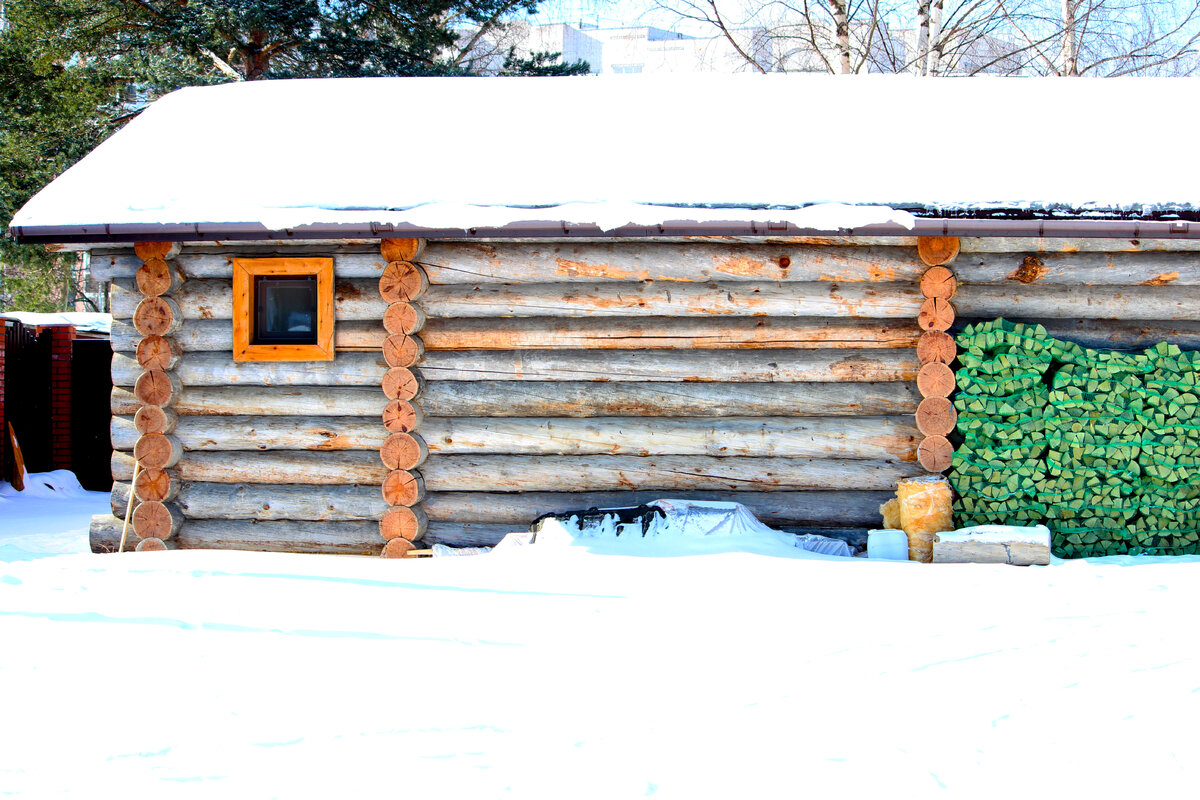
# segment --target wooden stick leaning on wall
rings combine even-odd
[[[920,258],[929,268],[921,275],[920,286],[924,300],[917,319],[919,327],[924,331],[917,344],[917,356],[921,366],[917,377],[918,389],[924,398],[916,411],[916,423],[924,438],[918,447],[917,458],[922,467],[930,472],[941,473],[950,467],[954,448],[947,437],[956,428],[956,411],[948,398],[956,388],[954,374],[950,365],[956,357],[956,349],[953,339],[947,332],[955,321],[955,310],[951,302],[957,291],[957,278],[948,267],[959,254],[959,240],[955,237],[919,237],[917,250]]]
[[[419,505],[423,492],[420,474],[414,471],[426,460],[428,452],[425,442],[416,431],[423,419],[423,412],[416,402],[423,385],[420,375],[410,369],[424,358],[424,345],[418,333],[425,323],[425,314],[416,302],[428,290],[429,280],[423,268],[415,263],[424,246],[424,241],[417,239],[383,239],[379,250],[387,262],[379,281],[379,296],[389,304],[382,318],[388,334],[381,350],[389,368],[380,386],[390,402],[382,414],[382,421],[388,433],[380,448],[380,460],[389,471],[381,488],[388,509],[379,521],[379,532],[385,543],[381,555],[386,558],[412,558],[416,542],[423,537],[428,527],[427,517]]]

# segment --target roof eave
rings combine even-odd
[[[827,229],[801,228],[791,223],[765,220],[729,222],[666,221],[652,226],[629,225],[607,230],[592,224],[542,221],[510,224],[500,227],[456,228],[428,228],[404,224],[356,223],[314,224],[279,230],[256,223],[131,224],[72,226],[14,226],[9,230],[19,243],[46,244],[163,241],[353,239],[403,237],[438,239],[576,238],[630,238],[692,236],[782,237],[795,236],[944,236],[975,237],[1185,239],[1200,239],[1200,221],[1097,218],[1093,219],[982,219],[966,217],[922,217],[910,228],[893,222],[849,228]]]

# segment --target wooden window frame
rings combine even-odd
[[[330,361],[335,358],[334,341],[333,258],[233,258],[233,360],[237,362],[258,361]],[[254,323],[256,316],[254,289],[256,276],[291,277],[317,276],[317,344],[254,344]]]

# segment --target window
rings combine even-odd
[[[333,359],[333,261],[329,258],[281,258],[247,259],[234,258],[233,263],[234,316],[233,323],[233,356],[235,361],[264,361],[279,360],[316,361]]]

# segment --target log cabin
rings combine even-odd
[[[742,502],[769,525],[862,540],[901,478],[949,469],[955,446],[955,339],[964,324],[1000,316],[1042,324],[1054,336],[1099,349],[1200,344],[1200,172],[1194,159],[1170,158],[1193,79],[1022,80],[749,75],[622,78],[353,79],[256,82],[184,89],[161,99],[32,199],[11,222],[17,240],[87,251],[93,277],[111,284],[112,348],[112,404],[112,513],[92,520],[92,549],[214,548],[404,556],[418,546],[492,544],[546,512],[629,505],[664,496]],[[1110,98],[1149,96],[1153,115],[1119,112]]]

